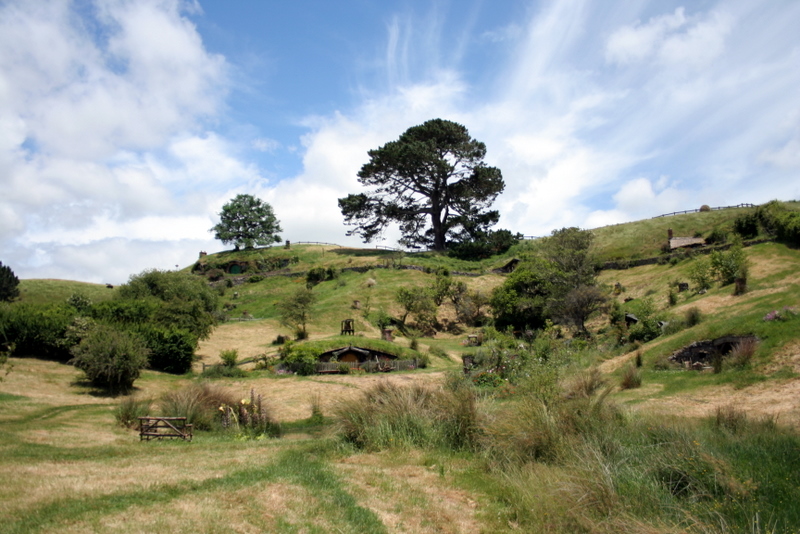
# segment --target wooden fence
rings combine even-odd
[[[697,209],[687,210],[664,214],[652,218],[654,219],[662,217],[678,215],[678,214],[695,213],[703,211],[711,211],[728,209],[741,208],[753,208],[757,206],[749,203],[744,203],[734,206],[726,206],[709,208],[708,210]]]

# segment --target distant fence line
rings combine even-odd
[[[652,218],[652,219],[680,214],[693,213],[704,211],[711,211],[728,209],[741,208],[752,208],[757,206],[749,203],[743,203],[735,206],[731,206],[713,207],[707,210],[697,209],[687,210],[664,214]]]

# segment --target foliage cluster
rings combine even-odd
[[[71,350],[74,357],[72,362],[76,368],[81,369],[92,384],[98,387],[106,389],[114,393],[126,393],[132,386],[134,381],[139,377],[141,369],[146,366],[149,350],[139,337],[106,325],[99,325],[90,330],[87,335],[75,346]]]
[[[85,371],[88,379],[95,385],[117,391],[129,389],[143,367],[178,374],[190,371],[197,342],[209,335],[215,323],[214,313],[218,303],[218,294],[202,280],[187,273],[152,270],[131,277],[128,283],[119,287],[112,299],[95,303],[81,294],[73,294],[62,304],[32,304],[24,302],[0,306],[0,326],[2,338],[15,345],[15,354],[53,359],[64,362],[73,358],[77,367]]]
[[[242,246],[246,248],[252,248],[257,245],[270,245],[282,240],[277,234],[282,231],[279,223],[270,205],[249,194],[240,194],[224,205],[220,214],[220,223],[211,228],[215,238],[226,244],[234,244],[236,251]]]
[[[548,319],[573,326],[581,333],[586,333],[585,323],[591,314],[604,308],[607,298],[605,292],[596,287],[596,262],[591,251],[593,236],[591,232],[573,227],[552,231],[551,237],[541,239],[531,256],[525,258],[501,286],[495,289],[490,300],[495,326],[500,329],[512,328],[520,331],[528,329],[534,330],[543,328]]]
[[[19,280],[10,267],[6,266],[0,260],[0,302],[10,301],[19,296]]]

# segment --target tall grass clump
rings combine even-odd
[[[442,388],[435,389],[418,385],[400,386],[387,382],[380,382],[361,397],[340,402],[334,409],[334,415],[337,419],[341,438],[359,448],[372,451],[393,448],[427,447],[434,448],[468,449],[473,446],[478,429],[478,413],[474,391],[470,387]]]
[[[139,398],[135,396],[127,396],[122,398],[115,410],[115,419],[120,426],[132,428],[138,424],[138,418],[149,415],[152,405],[152,400],[148,398]]]
[[[196,430],[213,430],[221,427],[220,413],[220,406],[235,406],[240,401],[237,397],[228,391],[218,387],[207,384],[195,384],[179,390],[166,393],[160,398],[159,405],[162,416],[172,417],[187,417],[187,423],[193,424]]]
[[[631,364],[624,368],[620,382],[620,387],[623,389],[631,389],[640,388],[642,381],[641,372],[635,365]]]
[[[727,356],[725,360],[726,365],[735,369],[744,369],[748,367],[756,351],[758,343],[757,339],[753,337],[747,337],[749,338],[744,338],[738,342]]]

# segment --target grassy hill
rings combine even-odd
[[[800,315],[800,251],[776,242],[745,248],[750,265],[747,294],[734,296],[732,287],[715,284],[707,293],[683,292],[671,304],[668,292],[675,282],[688,281],[694,259],[689,255],[661,264],[600,272],[600,284],[624,288],[614,298],[630,311],[645,303],[673,326],[648,343],[617,345],[605,315],[590,320],[591,340],[561,338],[555,329],[533,343],[553,347],[549,361],[530,361],[531,377],[518,383],[476,387],[460,379],[460,354],[478,350],[461,345],[472,329],[462,327],[417,340],[422,351],[438,347],[452,358],[434,358],[427,370],[379,375],[286,376],[256,369],[241,377],[204,382],[195,374],[180,376],[144,371],[133,398],[148,402],[154,412],[201,386],[239,401],[261,393],[272,417],[283,424],[283,439],[256,439],[243,432],[197,430],[194,442],[140,442],[135,431],[115,424],[115,416],[131,397],[114,398],[90,388],[72,366],[34,359],[11,359],[12,368],[0,384],[0,493],[0,532],[134,532],[157,529],[179,532],[714,532],[796,532],[800,521],[800,405]],[[275,352],[274,338],[291,333],[279,323],[275,304],[306,281],[303,274],[313,268],[336,269],[341,274],[314,287],[318,300],[310,326],[311,341],[327,348],[353,339],[338,336],[341,319],[354,317],[357,334],[376,343],[375,315],[381,310],[397,316],[396,288],[430,284],[437,269],[447,269],[472,288],[488,292],[505,278],[490,271],[536,248],[534,241],[518,244],[504,256],[472,264],[429,253],[408,254],[372,249],[342,249],[328,245],[301,245],[215,254],[203,259],[205,274],[237,262],[251,270],[222,277],[217,283],[232,320],[221,325],[197,350],[203,363],[216,363],[221,350],[237,349],[242,357]],[[669,227],[679,236],[729,228],[739,210],[721,210],[628,223],[595,230],[597,255],[603,260],[657,257]],[[720,373],[688,371],[664,365],[666,356],[692,342],[731,334],[754,335],[760,340],[749,363],[723,367]],[[95,301],[112,297],[114,289],[72,282],[22,280],[22,302],[61,302],[77,291]],[[513,353],[518,347],[492,342],[480,350]],[[621,388],[632,368],[639,375],[640,387]],[[358,440],[342,438],[347,428],[361,428]],[[684,318],[698,312],[701,320],[689,327]],[[395,343],[405,349],[412,341],[399,335]],[[453,315],[445,306],[439,318]]]

